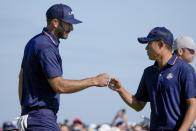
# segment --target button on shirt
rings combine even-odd
[[[58,39],[45,28],[44,28],[42,33],[39,34],[32,38],[27,44],[25,48],[24,55],[22,63],[23,75],[23,79],[22,96],[21,105],[28,108],[33,107],[45,107],[51,109],[55,111],[58,111],[59,107],[59,94],[56,93],[49,84],[47,80],[48,78],[59,77],[57,76],[62,76],[63,72],[62,71],[62,61],[60,56],[58,47],[59,43]]]
[[[187,109],[186,100],[193,97],[196,97],[196,77],[194,69],[190,65],[186,63],[175,55],[172,56],[172,57],[164,68],[160,69],[159,68],[156,62],[155,63],[155,64],[145,69],[137,91],[135,95],[138,100],[146,102],[150,102],[151,110],[151,122],[150,129],[153,130],[160,130],[165,129],[174,130],[178,129],[180,125],[181,125]]]

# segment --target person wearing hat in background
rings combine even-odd
[[[191,63],[193,61],[195,54],[196,48],[196,44],[195,44],[193,39],[191,37],[187,36],[180,36],[182,37],[178,37],[174,42],[174,47],[173,45],[174,53],[188,63]]]
[[[163,27],[156,27],[151,30],[147,37],[138,38],[138,41],[143,44],[147,44],[146,48],[149,59],[155,61],[154,65],[149,66],[145,69],[138,88],[136,94],[134,95],[130,93],[125,89],[117,78],[112,78],[111,82],[109,83],[109,87],[118,92],[124,101],[131,107],[137,111],[141,111],[143,109],[147,102],[150,102],[151,111],[150,120],[150,131],[188,131],[196,116],[196,76],[195,71],[191,65],[185,62],[174,54],[174,56],[172,52],[173,39],[173,35],[167,28]]]
[[[85,123],[80,120],[79,118],[75,118],[72,123],[71,127],[71,131],[87,131],[87,129]]]
[[[121,109],[118,111],[117,112],[113,119],[111,123],[111,126],[115,126],[119,128],[128,129],[129,128],[128,121],[128,116],[126,112],[126,109]]]
[[[9,121],[5,121],[7,122],[4,122],[2,127],[2,131],[18,131],[17,127],[15,127],[17,126],[12,123],[14,122]]]
[[[182,36],[180,37],[179,37],[175,39],[173,49],[174,49],[174,53],[188,63],[189,63],[193,62],[195,55],[196,49],[196,45],[194,41],[191,37],[187,36]],[[192,127],[196,127],[196,118],[192,126]]]
[[[33,37],[27,44],[25,48],[20,72],[19,77],[19,97],[21,105],[22,111],[21,115],[18,120],[18,124],[21,130],[40,131],[58,131],[59,127],[56,121],[57,119],[56,115],[59,109],[59,99],[61,93],[74,93],[93,86],[103,87],[107,85],[109,81],[109,76],[105,73],[100,74],[96,76],[84,79],[78,80],[68,80],[63,78],[62,63],[61,57],[59,53],[59,47],[58,49],[60,43],[59,39],[67,39],[70,32],[73,31],[73,24],[78,24],[82,22],[76,19],[75,19],[71,8],[64,4],[55,4],[48,9],[46,13],[47,23],[47,27],[43,28],[43,31],[39,34]]]

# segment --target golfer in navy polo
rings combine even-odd
[[[147,37],[138,38],[138,41],[143,44],[147,44],[146,48],[149,59],[155,61],[154,65],[150,66],[145,69],[142,77],[137,91],[135,95],[133,95],[127,91],[121,84],[120,81],[115,78],[110,82],[110,86],[114,86],[112,89],[118,92],[124,101],[131,107],[137,111],[139,111],[143,109],[147,102],[150,102],[151,111],[150,120],[151,118],[150,127],[150,131],[188,131],[196,116],[196,79],[195,70],[188,64],[174,54],[172,56],[172,51],[173,37],[172,33],[164,27],[156,27],[150,31]]]
[[[73,24],[81,23],[81,21],[75,19],[72,10],[69,6],[62,4],[55,4],[48,9],[46,13],[47,23],[47,27],[45,27],[41,33],[33,37],[27,44],[24,51],[24,55],[21,68],[19,79],[19,94],[22,112],[18,122],[18,124],[21,130],[36,131],[58,131],[59,129],[56,119],[57,119],[56,114],[59,109],[59,95],[62,93],[72,93],[80,91],[89,87],[94,86],[103,87],[107,85],[109,81],[109,76],[105,73],[92,77],[80,80],[67,80],[62,77],[63,73],[62,68],[62,62],[61,57],[59,53],[59,39],[67,39],[68,35],[73,29]]]

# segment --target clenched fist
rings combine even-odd
[[[108,85],[109,88],[115,91],[118,91],[122,86],[120,82],[117,78],[111,78],[111,79]]]
[[[104,73],[103,73],[101,74],[100,74],[95,77],[94,76],[95,85],[99,87],[103,87],[108,85],[110,78],[108,74]]]

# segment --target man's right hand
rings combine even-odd
[[[110,80],[110,78],[108,74],[104,73],[100,74],[95,77],[94,78],[95,86],[102,87],[103,87],[107,86]]]
[[[126,104],[129,105],[129,106],[137,111],[141,111],[144,107],[146,104],[146,102],[140,101],[133,95],[130,93],[124,88],[119,80],[115,78],[112,78],[108,86],[109,88],[115,91],[117,91]]]
[[[117,78],[111,78],[111,79],[108,86],[109,88],[115,91],[119,91],[119,90],[122,86],[120,82]]]

